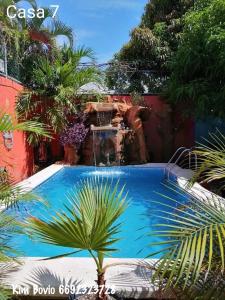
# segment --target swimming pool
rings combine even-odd
[[[43,218],[47,218],[63,208],[64,204],[67,202],[66,195],[72,188],[82,180],[95,176],[99,176],[105,178],[111,178],[116,182],[119,178],[119,183],[122,187],[125,183],[125,187],[128,192],[129,206],[121,218],[122,224],[121,232],[119,235],[122,239],[115,245],[119,252],[113,253],[113,257],[124,258],[145,258],[148,254],[159,250],[160,246],[153,246],[149,247],[150,243],[159,241],[155,237],[147,235],[153,228],[154,223],[160,223],[156,216],[155,210],[159,208],[150,200],[157,200],[170,201],[158,194],[164,194],[175,199],[182,198],[182,202],[186,200],[186,195],[180,195],[169,189],[163,184],[164,176],[164,168],[158,168],[136,167],[128,166],[129,167],[109,168],[81,167],[65,167],[32,191],[49,201],[49,208],[40,203],[23,204],[17,212],[20,218],[24,218],[30,215]],[[42,257],[53,256],[72,251],[65,248],[40,243],[35,237],[17,236],[13,241],[18,249],[22,250],[23,256]],[[88,257],[88,253],[83,251],[77,256]]]

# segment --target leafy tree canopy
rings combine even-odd
[[[172,66],[172,75],[168,85],[167,95],[172,103],[183,102],[187,104],[187,111],[199,117],[210,115],[225,118],[224,108],[225,94],[225,42],[225,4],[224,0],[198,0],[191,11],[185,16],[185,26],[182,38],[181,44],[173,60]]]
[[[134,91],[141,92],[160,92],[164,84],[170,73],[169,66],[169,62],[173,54],[177,49],[183,25],[183,17],[186,12],[193,4],[193,0],[151,0],[146,6],[140,25],[133,30],[130,35],[130,41],[122,47],[122,49],[115,56],[110,67],[107,71],[107,79],[109,87],[121,92],[130,92]]]

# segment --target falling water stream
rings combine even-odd
[[[96,169],[94,171],[96,175],[100,175],[107,176],[107,174],[112,175],[112,173],[116,173],[121,172],[118,168],[120,165],[120,159],[118,159],[117,146],[118,130],[120,129],[113,127],[111,123],[112,119],[112,110],[107,110],[105,111],[101,110],[97,112],[97,126],[92,126],[93,140],[93,150],[94,164]],[[102,170],[97,169],[97,167],[111,167],[110,171]],[[117,168],[113,168],[114,165]]]

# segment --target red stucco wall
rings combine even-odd
[[[154,162],[167,162],[176,149],[183,146],[189,148],[194,146],[195,140],[195,126],[194,121],[190,118],[183,119],[180,108],[176,111],[172,111],[169,105],[163,100],[158,96],[148,95],[144,97],[145,103],[150,107],[151,113],[148,121],[144,122],[144,129],[146,140],[147,146],[149,153],[150,160]]]
[[[15,181],[18,182],[27,177],[31,175],[33,170],[33,152],[31,147],[26,143],[25,134],[21,132],[15,131],[13,134],[13,147],[10,151],[6,149],[3,143],[3,138],[1,133],[0,136],[0,167],[7,166],[7,169],[12,176]],[[8,113],[15,116],[15,104],[16,98],[23,88],[22,85],[17,83],[12,80],[0,77],[0,111]]]
[[[177,108],[177,111],[173,112],[168,104],[162,99],[156,95],[143,95],[143,101],[150,109],[151,113],[148,121],[144,122],[143,123],[145,137],[148,153],[149,151],[150,162],[167,162],[178,147],[184,147],[182,146],[189,148],[194,146],[195,140],[195,125],[194,121],[190,118],[184,119],[181,114],[181,108]],[[128,95],[114,95],[108,98],[121,101],[128,103],[131,103],[131,97]]]

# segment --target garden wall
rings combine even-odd
[[[7,150],[4,145],[3,134],[0,135],[0,167],[5,167],[7,164],[7,169],[12,176],[15,181],[18,182],[31,175],[33,171],[33,153],[32,149],[26,142],[25,138],[25,134],[21,132],[15,131],[13,134],[13,146],[11,150]],[[16,98],[21,91],[23,90],[23,86],[10,79],[5,78],[0,76],[0,111],[2,111],[10,114],[15,117],[15,106]]]
[[[168,161],[171,155],[178,147],[183,146],[190,147],[194,145],[195,137],[195,128],[193,120],[189,119],[183,120],[179,112],[173,113],[168,105],[156,95],[145,95],[143,97],[145,104],[150,108],[150,115],[149,120],[143,122],[144,131],[150,162],[161,162]],[[20,132],[13,132],[13,147],[10,151],[4,147],[2,134],[0,138],[1,147],[0,152],[0,167],[7,166],[8,171],[12,174],[14,178],[17,182],[31,175],[32,175],[34,167],[32,148],[26,143],[24,134]],[[0,110],[14,115],[15,111],[15,104],[17,95],[22,91],[23,86],[11,80],[0,76]],[[53,162],[59,159],[62,155],[62,149],[57,138],[52,141],[51,149]],[[108,99],[120,101],[131,104],[131,97],[128,95],[114,95],[109,97]]]
[[[151,112],[149,120],[146,122],[144,122],[144,130],[146,138],[146,141],[150,159],[155,162],[167,162],[175,151],[180,147],[184,147],[191,148],[195,143],[195,122],[190,118],[186,118],[182,117],[180,108],[174,111],[172,111],[169,105],[163,100],[158,96],[148,95],[143,97],[147,105],[151,108]]]

